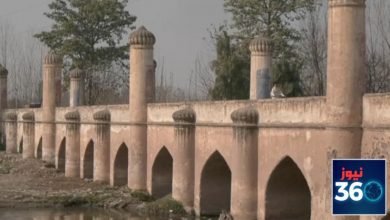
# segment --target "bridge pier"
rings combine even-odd
[[[153,74],[155,70],[155,66],[153,56],[153,46],[156,40],[154,35],[145,28],[142,26],[130,35],[130,77],[129,106],[130,125],[129,147],[128,174],[129,179],[128,184],[129,188],[136,190],[146,190],[147,186],[146,180],[147,168],[147,128],[146,124],[147,120],[147,110],[148,94],[151,98],[151,94],[147,90],[151,82],[150,78]]]
[[[11,112],[7,114],[6,113],[5,118],[6,122],[5,123],[6,143],[6,153],[17,153],[17,115],[15,112]]]
[[[265,99],[270,98],[270,94],[272,87],[272,78],[271,74],[272,62],[272,47],[270,39],[262,35],[259,35],[251,41],[249,48],[251,52],[250,83],[250,99],[252,100],[261,99]]]
[[[326,131],[328,139],[327,150],[335,158],[361,158],[361,152],[362,129],[363,107],[363,97],[365,90],[366,82],[366,40],[365,17],[365,0],[329,0],[328,19],[328,48],[327,81],[326,110],[327,114],[327,127]],[[359,217],[338,217],[338,219],[359,219]],[[333,219],[333,217],[329,214],[326,219]],[[328,178],[330,182],[329,171]],[[324,210],[329,213],[329,210]]]
[[[34,112],[28,112],[24,114],[23,113],[22,119],[23,117],[23,151],[22,155],[23,159],[30,158],[34,158],[35,132],[35,125],[34,120],[35,122]]]
[[[234,124],[233,131],[233,137],[234,145],[233,143],[232,176],[231,212],[235,220],[257,220],[257,165],[258,159],[257,155],[258,141],[258,130],[257,126],[258,120],[258,114],[257,110],[251,107],[235,110],[231,115],[232,120]]]
[[[79,125],[80,117],[78,111],[73,111],[75,112],[70,112],[65,115],[65,118],[68,124],[66,126],[66,153],[65,160],[66,158],[65,165],[65,177],[80,177],[80,123]]]
[[[84,78],[85,72],[78,68],[76,68],[70,72],[70,89],[69,94],[70,92],[69,99],[69,106],[72,107],[80,106],[84,104]]]
[[[195,149],[195,126],[194,124],[196,120],[195,112],[190,108],[187,108],[182,110],[176,111],[172,116],[174,120],[177,124],[175,126],[175,160],[173,160],[173,178],[172,197],[176,200],[182,203],[187,211],[192,211],[194,204],[194,191]]]
[[[42,117],[43,123],[42,128],[43,132],[42,139],[42,157],[44,161],[55,164],[55,133],[56,127],[54,123],[55,117],[56,102],[59,102],[57,93],[61,90],[55,87],[61,86],[61,80],[58,86],[58,79],[60,80],[61,75],[62,63],[62,57],[58,56],[51,50],[46,56],[44,60],[43,71],[43,83],[42,106]]]
[[[104,110],[94,113],[93,117],[96,122],[96,141],[94,145],[94,172],[93,177],[94,181],[97,181],[106,183],[110,183],[110,122],[111,118],[109,110]]]

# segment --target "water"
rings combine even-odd
[[[164,220],[169,218],[154,218],[138,217],[132,214],[116,211],[109,210],[87,209],[79,210],[81,209],[18,209],[0,209],[0,220]]]

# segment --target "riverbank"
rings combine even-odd
[[[121,210],[119,211],[135,213],[141,216],[167,216],[190,219],[191,217],[187,215],[181,205],[168,197],[156,201],[145,192],[133,191],[129,190],[126,186],[122,187],[112,187],[106,184],[93,182],[90,180],[83,180],[76,178],[66,178],[63,173],[59,172],[51,165],[37,159],[22,159],[21,154],[14,154],[10,155],[0,151],[0,209],[7,209],[12,208],[16,209],[27,208],[60,208],[64,207],[79,208],[99,208]]]

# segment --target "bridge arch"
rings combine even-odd
[[[219,151],[215,151],[209,158],[205,164],[202,170],[201,176],[200,191],[200,215],[210,215],[212,216],[220,214],[222,210],[230,211],[231,197],[231,170],[226,161]]]
[[[65,136],[62,140],[58,149],[57,158],[57,169],[62,172],[65,172],[65,168],[66,154],[66,140]]]
[[[311,193],[307,182],[303,174],[296,163],[288,156],[281,160],[277,166],[273,170],[267,183],[265,202],[265,220],[289,219],[294,220],[310,220],[311,214]]]
[[[128,152],[128,148],[126,144],[122,143],[117,152],[115,157],[114,164],[114,172],[113,185],[116,186],[120,186],[127,185],[128,181],[128,156],[129,158]]]
[[[36,150],[36,158],[41,159],[42,159],[42,137],[40,137]]]
[[[164,146],[159,152],[156,157],[153,164],[152,169],[152,195],[156,198],[161,198],[168,195],[172,193],[173,168],[173,158],[168,149]]]
[[[83,156],[82,164],[83,174],[82,178],[87,179],[93,179],[94,161],[94,143],[92,139],[88,142],[88,143]]]

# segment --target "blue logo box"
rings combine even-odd
[[[333,159],[332,164],[332,215],[385,215],[387,202],[386,161],[385,159]]]

